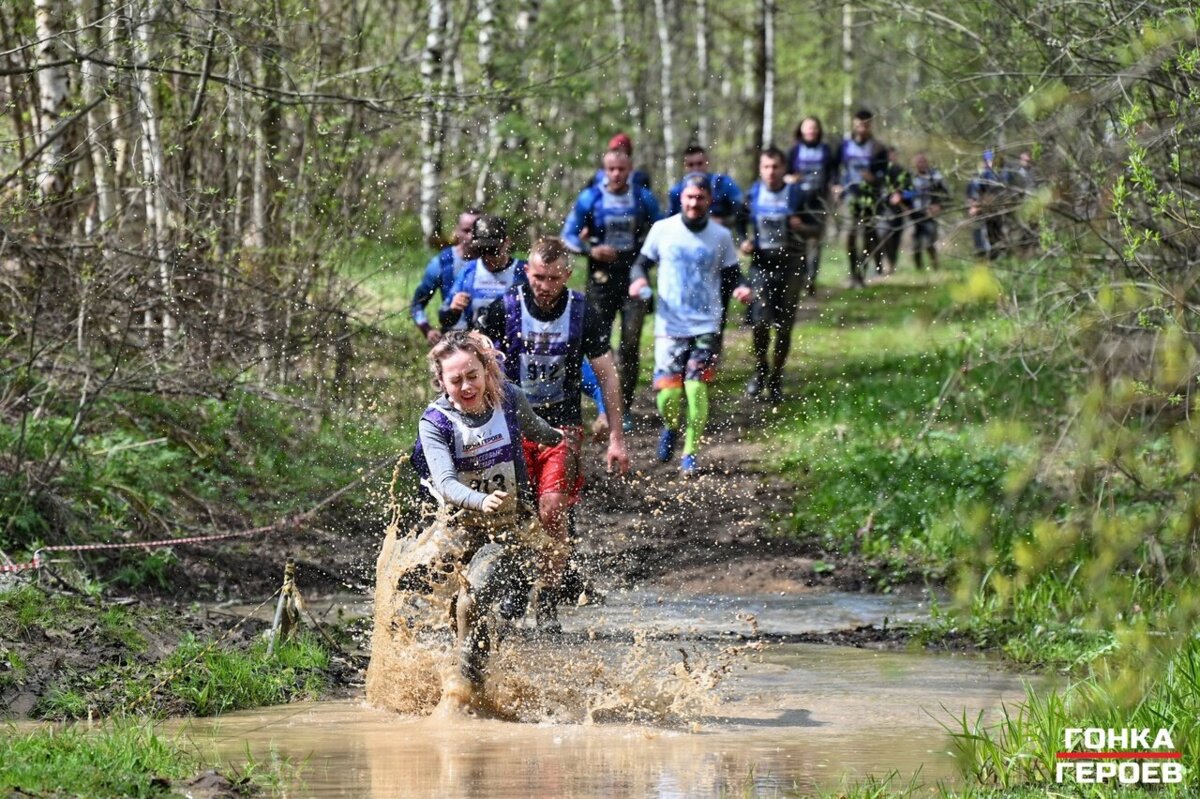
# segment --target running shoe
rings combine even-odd
[[[656,455],[659,462],[666,463],[671,459],[677,440],[677,431],[664,427],[660,434]]]
[[[683,475],[688,477],[693,476],[697,473],[698,468],[696,458],[694,454],[686,454],[682,456],[681,463],[681,471]]]
[[[775,406],[779,404],[783,401],[782,382],[781,374],[773,373],[768,377],[765,388],[768,401]]]
[[[746,395],[753,398],[759,396],[763,389],[764,385],[764,376],[762,372],[758,370],[750,379],[747,383],[745,389]]]

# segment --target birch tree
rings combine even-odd
[[[763,79],[762,130],[759,142],[760,148],[765,148],[773,144],[774,138],[775,68],[775,0],[761,0],[762,30],[762,63]]]
[[[35,182],[40,198],[47,200],[62,194],[66,187],[63,164],[66,148],[64,124],[69,104],[70,83],[67,67],[61,63],[66,55],[61,36],[64,17],[61,0],[35,0],[35,21],[38,40],[36,47],[36,61],[39,67],[36,72],[39,97],[36,120],[36,145],[40,152]]]
[[[421,60],[420,70],[422,83],[421,126],[420,137],[422,157],[419,214],[421,228],[426,241],[434,241],[441,228],[441,218],[439,209],[441,168],[438,145],[443,132],[439,124],[439,94],[441,90],[442,64],[446,18],[446,0],[429,0],[425,45]]]
[[[696,0],[696,38],[697,66],[700,82],[700,89],[703,93],[698,104],[697,138],[700,145],[706,147],[711,146],[710,116],[710,101],[708,97],[712,80],[709,63],[710,35],[707,0]]]
[[[662,134],[664,149],[664,179],[669,182],[673,174],[676,155],[675,133],[674,126],[672,72],[672,43],[667,5],[667,0],[655,0],[654,4],[660,52],[660,91]]]
[[[143,194],[145,210],[146,251],[153,254],[158,271],[158,306],[164,340],[169,346],[173,341],[176,327],[173,312],[172,269],[167,235],[167,211],[163,189],[164,163],[159,117],[155,96],[154,76],[149,68],[154,42],[152,34],[158,11],[156,0],[147,0],[139,7],[140,17],[136,26],[136,50],[137,104],[142,136],[141,142]],[[148,306],[144,316],[144,326],[149,336],[155,328],[154,308]]]

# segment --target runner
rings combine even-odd
[[[950,196],[940,171],[932,167],[925,153],[918,153],[914,156],[910,200],[913,211],[913,233],[912,250],[915,269],[923,269],[923,256],[927,254],[931,269],[937,269],[939,265],[936,244],[938,236],[938,217]]]
[[[709,407],[707,385],[713,378],[720,345],[721,287],[724,282],[734,286],[730,294],[744,304],[753,296],[741,277],[736,250],[728,230],[708,217],[712,198],[712,183],[708,174],[694,173],[684,177],[680,200],[682,212],[654,224],[633,267],[630,295],[635,296],[649,286],[648,269],[657,263],[659,296],[657,305],[654,384],[657,391],[657,404],[664,424],[657,452],[658,461],[665,462],[672,458],[681,425],[681,400],[687,394],[687,422],[681,469],[686,476],[696,474],[698,441],[707,420]]]
[[[836,163],[835,155],[831,147],[823,141],[823,129],[819,118],[811,116],[801,121],[795,132],[795,142],[788,154],[786,182],[799,184],[810,196],[811,210],[801,215],[802,227],[794,233],[800,240],[806,275],[806,293],[810,296],[815,295],[825,230],[830,211],[830,187]]]
[[[632,431],[632,417],[629,412],[639,375],[639,347],[644,320],[650,305],[644,298],[628,296],[629,271],[650,226],[661,217],[657,201],[648,189],[629,184],[631,160],[623,150],[614,149],[605,154],[604,163],[607,180],[604,186],[590,186],[580,194],[562,229],[562,238],[572,251],[588,257],[589,280],[587,287],[587,303],[596,310],[605,329],[611,332],[618,310],[622,320],[619,350],[619,364],[624,412],[622,423],[624,432]]]
[[[484,215],[476,219],[472,229],[472,240],[468,253],[473,259],[466,264],[455,281],[448,300],[444,302],[440,312],[441,330],[469,328],[488,306],[511,286],[525,282],[526,262],[510,257],[511,241],[508,237],[506,223],[500,216]]]
[[[1012,173],[1003,167],[1003,161],[992,149],[984,150],[980,171],[967,185],[968,215],[977,222],[972,234],[976,257],[993,261],[1002,254],[1005,244],[1005,230],[1006,204],[1013,179]]]
[[[754,297],[749,314],[753,332],[753,346],[756,364],[755,373],[746,386],[746,393],[754,398],[763,394],[774,404],[782,400],[782,371],[788,355],[799,296],[806,277],[796,234],[803,226],[802,211],[810,205],[810,194],[798,183],[787,184],[784,179],[785,157],[782,151],[772,147],[763,151],[759,160],[759,179],[749,189],[745,216],[749,218],[752,234],[744,238],[741,251],[751,255],[750,282]],[[774,357],[768,370],[771,328],[775,330]]]
[[[626,134],[622,132],[613,136],[608,143],[608,151],[619,150],[625,153],[630,159],[632,165],[633,151],[633,144],[631,138]],[[628,178],[628,184],[638,188],[644,188],[651,191],[651,179],[646,171],[631,168]],[[607,171],[603,164],[597,171],[590,186],[604,187],[608,179]]]
[[[890,274],[894,273],[898,265],[899,250],[904,229],[911,217],[911,201],[912,183],[910,174],[897,160],[898,153],[895,147],[887,147],[887,164],[880,187],[880,198],[877,207],[877,234],[886,270]]]
[[[581,409],[581,368],[584,357],[590,361],[601,387],[609,423],[608,470],[623,474],[629,463],[620,422],[622,409],[618,376],[609,343],[609,331],[583,295],[565,287],[571,273],[569,251],[560,238],[540,238],[531,251],[527,284],[515,286],[485,311],[479,321],[479,329],[494,340],[504,356],[508,379],[520,384],[539,416],[565,433],[563,442],[553,447],[527,441],[525,452],[542,526],[553,545],[541,551],[541,587],[536,608],[538,627],[549,632],[558,629],[556,610],[559,588],[569,558],[568,531],[568,509],[578,501],[583,482],[580,454],[583,437]]]
[[[412,318],[430,345],[436,344],[442,336],[442,332],[430,324],[425,310],[435,293],[440,293],[444,302],[452,296],[453,283],[465,264],[465,251],[470,244],[474,222],[481,213],[476,209],[472,208],[463,212],[458,218],[453,245],[443,249],[429,261],[422,278],[413,296],[410,308]]]
[[[685,176],[699,173],[709,177],[711,192],[711,203],[709,214],[712,220],[728,229],[737,224],[737,218],[743,206],[742,190],[728,174],[710,172],[708,153],[702,146],[693,145],[683,151],[683,164]],[[724,281],[720,286],[721,308],[719,332],[723,335],[727,322],[728,307],[735,285]],[[685,186],[686,177],[669,190],[669,214],[674,215],[682,212],[681,196]],[[717,347],[722,343],[718,336]]]
[[[865,285],[864,266],[869,256],[874,258],[877,273],[882,273],[882,256],[876,234],[874,218],[879,185],[887,166],[887,154],[883,146],[873,138],[872,129],[874,114],[865,108],[855,113],[852,125],[852,133],[842,141],[838,154],[839,173],[838,182],[832,186],[833,197],[844,202],[843,217],[851,284],[860,287]]]
[[[468,682],[468,690],[444,685],[443,702],[465,707],[484,684],[491,639],[484,620],[488,608],[529,565],[528,547],[539,543],[527,534],[528,505],[532,495],[520,441],[552,448],[566,437],[536,415],[520,389],[505,382],[493,345],[478,332],[452,331],[433,347],[428,358],[436,387],[444,393],[422,413],[412,462],[421,479],[426,505],[422,508],[424,532],[413,539],[404,539],[394,549],[399,568],[382,570],[402,590],[430,596],[447,582],[461,564],[467,564],[453,607],[461,676]]]

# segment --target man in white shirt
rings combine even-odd
[[[698,441],[708,417],[708,384],[712,381],[720,348],[721,290],[722,275],[727,269],[737,286],[732,295],[740,302],[748,303],[752,294],[741,278],[737,252],[728,229],[708,217],[713,195],[710,175],[690,172],[682,182],[680,213],[653,224],[631,273],[630,296],[638,296],[648,284],[648,267],[658,265],[658,295],[655,328],[655,362],[654,381],[659,411],[664,423],[657,452],[658,460],[666,463],[673,454],[681,424],[681,399],[687,395],[687,416],[681,468],[685,475],[696,474]]]

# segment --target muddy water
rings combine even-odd
[[[590,660],[607,665],[602,692],[592,683],[554,694],[597,707],[605,697],[648,691],[643,683],[665,676],[662,684],[686,682],[693,692],[652,722],[517,723],[477,718],[408,717],[367,707],[361,700],[302,704],[185,723],[186,734],[201,750],[238,765],[249,750],[257,760],[283,757],[297,767],[286,795],[297,797],[667,797],[772,796],[836,785],[842,778],[918,770],[927,781],[955,775],[943,725],[1021,697],[1021,680],[976,657],[878,651],[817,645],[731,645],[727,632],[791,633],[827,630],[923,615],[921,600],[824,593],[783,597],[675,596],[669,600],[643,592],[611,596],[607,605],[564,613],[566,636],[549,642],[514,636],[503,669],[517,669],[524,676],[523,688],[543,699],[572,672],[568,666]]]

